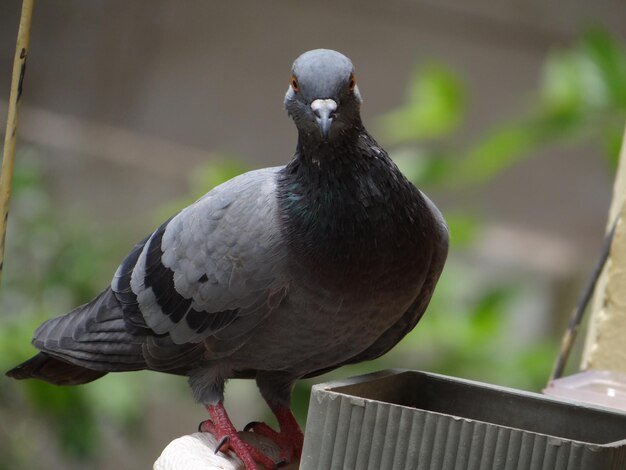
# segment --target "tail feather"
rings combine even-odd
[[[7,376],[16,379],[28,379],[33,378],[42,380],[57,385],[75,385],[84,384],[92,381],[104,376],[107,372],[88,369],[77,365],[66,362],[42,352],[12,369],[6,373]]]
[[[7,372],[8,376],[17,379],[37,378],[58,385],[70,385],[86,383],[97,379],[109,372],[117,372],[150,369],[176,374],[186,374],[191,364],[196,364],[203,356],[204,348],[202,343],[179,345],[173,343],[169,337],[146,335],[146,330],[127,324],[121,305],[112,290],[108,288],[90,302],[77,308],[66,314],[44,322],[34,333],[33,345],[41,351],[37,355]]]
[[[47,321],[38,328],[34,335],[33,344],[43,352],[64,361],[89,369],[105,372],[139,370],[146,368],[146,362],[142,352],[142,345],[145,340],[144,335],[136,335],[127,329],[120,305],[110,289],[106,289],[92,301],[64,315]]]
[[[123,313],[119,304],[110,289],[105,289],[102,293],[89,303],[79,307],[62,316],[48,320],[40,326],[34,334],[33,343],[42,352],[7,372],[7,376],[17,379],[35,378],[59,385],[75,385],[87,383],[97,379],[112,371],[125,371],[146,369],[146,363],[142,353],[143,336],[137,336],[126,329]]]

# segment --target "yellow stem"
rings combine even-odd
[[[0,281],[2,274],[2,270],[4,262],[6,232],[10,198],[11,194],[17,132],[19,117],[19,106],[28,52],[34,0],[23,0],[22,9],[16,45],[8,110],[8,114],[0,179]]]

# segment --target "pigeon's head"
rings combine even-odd
[[[318,49],[304,53],[294,61],[289,87],[285,97],[285,106],[289,115],[293,118],[300,133],[326,141],[332,140],[335,136],[340,135],[343,130],[360,125],[360,105],[362,101],[356,82],[353,65],[347,57],[336,51],[324,49]]]

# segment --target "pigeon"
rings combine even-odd
[[[223,183],[169,219],[134,247],[120,265],[108,286],[96,298],[64,315],[44,322],[34,333],[33,344],[41,352],[6,373],[16,379],[36,378],[58,385],[84,384],[112,372],[149,370],[186,376],[195,399],[207,409],[210,418],[201,424],[201,431],[211,432],[220,443],[217,449],[234,451],[247,469],[275,468],[275,462],[240,438],[223,405],[226,380],[240,378],[255,379],[261,394],[278,420],[279,430],[255,421],[248,428],[277,442],[284,462],[300,459],[304,435],[290,409],[290,397],[295,381],[321,374],[345,365],[373,359],[387,352],[415,327],[428,305],[444,265],[448,249],[448,228],[438,208],[404,176],[365,128],[360,117],[361,97],[351,60],[334,50],[318,49],[301,54],[294,63],[284,105],[297,128],[298,138],[294,157],[284,166],[251,171]]]

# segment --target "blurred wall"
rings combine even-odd
[[[202,1],[46,0],[36,5],[24,103],[22,138],[45,148],[48,157],[50,181],[64,206],[116,222],[128,221],[129,215],[154,206],[184,190],[186,177],[193,167],[216,152],[239,156],[255,167],[287,162],[295,145],[295,131],[281,106],[291,63],[298,54],[310,48],[331,47],[348,54],[356,65],[360,87],[365,99],[364,122],[403,102],[410,70],[418,63],[434,58],[455,68],[467,80],[471,98],[469,120],[458,139],[468,139],[524,106],[525,95],[536,86],[542,61],[552,47],[569,44],[582,30],[583,25],[598,22],[615,32],[623,31],[626,15],[621,0],[575,1],[475,1],[392,0],[383,4],[373,0],[336,2],[250,1],[212,2]],[[594,153],[584,151],[555,151],[518,166],[483,190],[462,196],[463,203],[473,204],[493,220],[568,238],[577,246],[594,247],[601,235],[609,196],[610,178]],[[20,1],[4,0],[0,5],[0,81],[0,99],[6,100]],[[440,199],[450,206],[460,203],[442,195]]]

